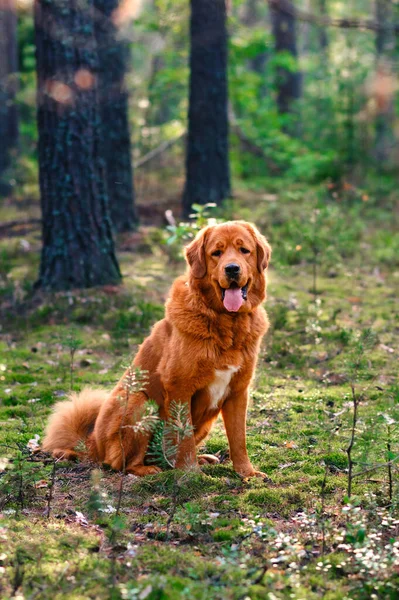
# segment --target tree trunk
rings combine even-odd
[[[271,6],[271,15],[272,29],[275,42],[275,51],[277,55],[280,53],[288,53],[296,62],[297,56],[296,29],[296,20],[294,11],[286,10],[282,10],[286,8],[284,0],[275,0]],[[295,65],[293,69],[286,68],[281,66],[277,70],[277,80],[276,84],[277,92],[277,105],[280,113],[284,114],[293,112],[293,103],[300,98],[301,92],[301,76]]]
[[[243,8],[242,21],[243,24],[250,28],[262,26],[266,27],[267,24],[261,13],[259,4],[260,4],[259,0],[248,0]],[[250,69],[262,76],[264,76],[268,57],[268,52],[262,52],[248,61]],[[266,95],[266,86],[263,86],[263,95]]]
[[[319,26],[318,31],[319,42],[320,48],[323,54],[327,53],[329,43],[328,39],[327,26]],[[327,0],[318,0],[319,13],[321,17],[328,17]]]
[[[0,193],[7,193],[9,190],[8,182],[4,181],[3,171],[10,165],[10,153],[16,148],[18,139],[18,114],[15,99],[18,86],[17,71],[18,71],[17,50],[17,33],[16,31],[17,23],[14,0],[0,0],[0,141]]]
[[[193,202],[203,204],[210,202],[218,204],[230,195],[230,177],[228,153],[228,125],[227,46],[226,9],[225,0],[191,0],[191,11],[190,32],[191,36],[190,57],[190,86],[188,120],[188,132],[186,162],[186,180],[183,198],[183,209],[185,216],[189,216]]]
[[[376,0],[376,20],[380,27],[376,33],[376,72],[374,78],[372,93],[374,97],[376,109],[376,125],[375,152],[378,169],[384,169],[387,165],[394,142],[394,98],[396,83],[394,75],[392,71],[392,61],[395,44],[394,32],[387,27],[392,23],[393,13],[393,7],[392,0]]]
[[[39,170],[43,227],[42,231],[43,243],[38,287],[56,290],[87,287],[120,282],[120,273],[114,250],[105,181],[104,162],[100,153],[100,117],[96,84],[98,63],[93,21],[93,0],[35,0],[36,49],[38,92]]]
[[[138,215],[134,200],[133,170],[132,165],[128,115],[128,94],[125,83],[125,76],[128,66],[130,54],[128,42],[120,37],[119,31],[112,18],[121,0],[94,0],[95,11],[95,34],[98,51],[99,64],[98,81],[101,120],[102,122],[101,140],[106,166],[108,194],[110,201],[110,211],[113,228],[119,232],[134,230],[138,224]]]

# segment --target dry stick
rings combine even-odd
[[[355,437],[355,433],[357,424],[358,408],[358,399],[356,393],[355,387],[353,382],[351,382],[351,387],[353,406],[353,414],[351,432],[351,436],[349,444],[347,449],[348,463],[348,481],[347,494],[350,499],[352,491],[353,469],[354,464],[352,458],[352,451],[354,443]]]
[[[42,220],[38,218],[34,218],[30,219],[14,220],[8,221],[0,224],[0,233],[5,230],[20,226],[26,226],[40,224],[42,223]]]
[[[186,130],[176,137],[170,140],[163,142],[156,148],[152,150],[145,155],[133,164],[133,168],[137,169],[148,163],[171,147],[187,135]]]
[[[53,492],[55,484],[56,466],[56,461],[57,460],[53,459],[53,465],[52,474],[47,503],[46,515],[48,519],[50,518],[51,510],[51,505],[53,498]]]
[[[71,353],[70,360],[70,390],[72,391],[73,384],[73,380],[74,362],[74,355],[76,351],[76,349],[70,349],[70,355]]]
[[[324,475],[321,488],[321,514],[322,536],[322,556],[326,555],[325,554],[326,548],[326,539],[325,532],[326,534],[325,511],[325,493],[327,481],[328,473],[328,466],[326,462],[325,466]]]
[[[313,265],[313,291],[314,301],[316,304],[317,296],[317,258],[318,252],[314,250]]]
[[[19,477],[19,486],[18,499],[20,503],[21,507],[21,510],[24,510],[24,499],[23,482],[23,478],[22,471]]]
[[[388,464],[388,495],[390,503],[392,505],[393,489],[392,470],[392,466],[390,461]],[[387,445],[387,451],[388,459],[389,459],[391,452],[391,432],[390,427],[391,426],[387,425],[388,434]]]
[[[119,428],[118,434],[122,458],[122,471],[119,485],[117,505],[116,509],[115,516],[119,516],[122,502],[124,480],[126,471],[126,457],[123,443],[122,432],[123,424],[125,420],[127,409],[128,402],[129,398],[129,391],[130,390],[126,389],[126,402],[125,400],[124,410],[121,422],[121,426]],[[115,590],[116,584],[116,554],[113,548],[112,550],[111,561],[111,569],[112,585]],[[110,540],[111,545],[114,545],[116,540],[116,530],[114,526],[111,533]]]

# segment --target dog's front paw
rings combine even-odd
[[[250,474],[249,474],[244,477],[256,477],[264,479],[267,478],[267,475],[264,473],[260,471],[254,470],[252,470]]]
[[[163,470],[158,467],[153,465],[146,466],[148,465],[136,465],[134,466],[130,466],[126,469],[126,473],[135,475],[141,477],[154,474],[159,473]]]
[[[239,475],[245,479],[253,477],[257,477],[259,478],[266,479],[267,475],[264,473],[260,471],[256,470],[252,467],[244,469],[236,469],[236,471]]]

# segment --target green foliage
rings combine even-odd
[[[170,404],[168,419],[161,424],[155,423],[154,432],[150,445],[148,453],[149,459],[162,468],[174,468],[180,443],[187,437],[191,437],[193,433],[188,405],[173,400]]]
[[[171,224],[166,227],[168,237],[166,239],[166,243],[168,247],[168,251],[173,258],[181,258],[182,254],[182,246],[192,240],[202,227],[217,223],[218,221],[213,215],[214,209],[217,209],[216,204],[212,203],[207,203],[203,205],[195,204],[192,205],[193,213],[190,215],[191,221],[187,222],[182,222]]]

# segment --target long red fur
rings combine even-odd
[[[132,365],[149,372],[149,380],[143,392],[126,393],[125,374],[110,394],[102,390],[85,389],[79,394],[72,394],[68,401],[56,403],[47,427],[42,449],[53,452],[54,457],[71,459],[87,455],[93,460],[139,475],[157,472],[160,468],[145,463],[150,435],[129,427],[144,408],[149,397],[159,405],[159,418],[168,419],[172,401],[187,403],[194,434],[183,441],[178,449],[176,468],[194,467],[197,463],[196,448],[208,434],[220,411],[225,424],[234,469],[243,476],[263,475],[251,466],[246,449],[246,415],[248,400],[248,390],[255,368],[261,339],[268,327],[267,315],[261,305],[266,297],[266,283],[265,274],[271,251],[269,244],[254,226],[242,221],[234,221],[204,228],[186,249],[187,273],[175,281],[166,304],[166,317],[157,323],[139,349]],[[248,296],[238,312],[229,312],[223,305],[222,289],[230,287],[226,278],[225,265],[233,261],[240,266],[239,288],[248,284]],[[211,391],[217,372],[233,371],[222,397],[217,405],[213,404]],[[215,462],[213,458],[204,455],[198,462]],[[242,248],[250,251],[244,254]]]

